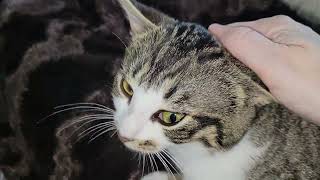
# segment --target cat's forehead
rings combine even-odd
[[[123,64],[122,73],[134,79],[139,80],[139,84],[148,83],[157,84],[156,81],[164,82],[167,78],[172,79],[176,76],[186,71],[190,72],[202,67],[202,65],[220,58],[224,55],[224,50],[210,34],[205,28],[199,25],[191,23],[178,22],[178,23],[166,25],[146,33],[144,35],[133,38],[133,42],[127,50],[126,56]]]
[[[133,39],[132,44],[128,47],[121,72],[121,76],[129,81],[132,86],[147,89],[155,89],[161,92],[164,98],[177,103],[182,102],[191,101],[192,94],[202,94],[214,93],[218,91],[212,83],[221,76],[216,69],[216,65],[222,64],[225,59],[225,51],[221,46],[207,30],[201,26],[191,23],[179,23],[164,26],[146,33]]]
[[[220,72],[220,66],[224,66],[228,55],[225,50],[216,40],[204,27],[191,23],[179,23],[162,26],[157,29],[148,32],[140,36],[134,37],[132,43],[127,49],[123,65],[121,71],[121,78],[126,78],[133,88],[138,87],[147,90],[151,89],[160,91],[164,98],[170,100],[171,104],[175,104],[179,108],[185,110],[184,106],[189,106],[185,103],[188,102],[199,107],[203,105],[207,106],[203,98],[208,98],[207,94],[214,94],[210,97],[222,96],[220,89],[221,79],[225,78],[223,73]],[[195,98],[193,94],[199,94]],[[228,90],[222,91],[228,93]]]

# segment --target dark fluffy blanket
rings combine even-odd
[[[120,65],[124,50],[124,43],[129,43],[130,39],[127,22],[115,0],[0,0],[0,168],[5,174],[8,180],[43,180],[48,179],[57,180],[68,179],[72,180],[105,179],[119,180],[136,179],[141,175],[141,171],[131,153],[123,147],[116,137],[111,138],[107,135],[88,144],[86,139],[77,143],[71,143],[68,139],[69,133],[56,135],[56,129],[63,125],[65,120],[72,117],[72,113],[66,113],[50,118],[43,122],[37,123],[40,119],[53,112],[55,106],[77,102],[89,101],[93,98],[104,100],[112,108],[112,102],[109,94],[113,76]],[[180,20],[197,22],[207,26],[212,22],[227,23],[238,21],[251,20],[278,14],[286,14],[308,25],[313,26],[308,21],[300,18],[285,6],[276,0],[174,0],[162,1],[156,0],[141,0],[141,2],[154,7]],[[105,94],[95,93],[102,89]],[[314,27],[315,31],[320,28]]]

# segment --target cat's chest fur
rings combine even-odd
[[[263,153],[266,147],[260,148],[256,147],[253,143],[251,143],[247,135],[238,144],[228,151],[224,152],[210,152],[207,147],[206,147],[200,143],[189,143],[177,146],[169,150],[176,159],[180,162],[182,170],[184,175],[183,180],[245,180],[249,171],[254,165],[255,163]]]

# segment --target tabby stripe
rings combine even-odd
[[[142,63],[138,63],[135,67],[135,68],[132,72],[132,77],[134,78],[138,72],[142,69],[143,66]]]
[[[174,70],[170,72],[163,76],[165,77],[161,78],[164,80],[170,78],[168,79],[173,79],[178,73],[183,72],[183,71],[188,69],[188,67],[190,64],[191,63],[187,62],[181,65],[181,66]]]
[[[207,117],[208,116],[203,116],[205,117],[194,117],[199,123],[201,125],[201,129],[205,128],[205,127],[214,125],[217,129],[217,143],[221,146],[223,146],[223,126],[220,121],[220,119]]]
[[[182,23],[177,23],[176,27],[175,25],[176,29],[177,29],[175,35],[174,33],[174,38],[181,36],[186,30],[187,30],[188,26]]]
[[[183,94],[182,96],[175,100],[174,101],[173,103],[178,104],[184,103],[188,100],[189,100],[191,96],[188,94]]]
[[[199,64],[203,64],[209,61],[218,59],[222,59],[224,56],[224,54],[222,50],[218,52],[211,52],[200,54],[197,60],[197,61]]]
[[[167,99],[171,97],[177,90],[177,86],[173,86],[175,87],[170,88],[168,92],[165,94],[164,98]]]

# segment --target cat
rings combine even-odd
[[[214,180],[218,179],[231,180],[311,179],[320,179],[320,127],[300,117],[279,103],[265,88],[255,74],[240,63],[203,27],[197,24],[175,20],[155,10],[145,16],[130,0],[118,0],[126,14],[131,28],[132,41],[127,48],[121,68],[115,77],[112,93],[115,110],[114,118],[119,138],[127,148],[140,153],[155,156],[161,160],[168,172],[156,172],[141,178],[145,180],[153,179],[162,180],[180,178],[184,180]],[[169,168],[172,163],[175,164],[176,174]]]

